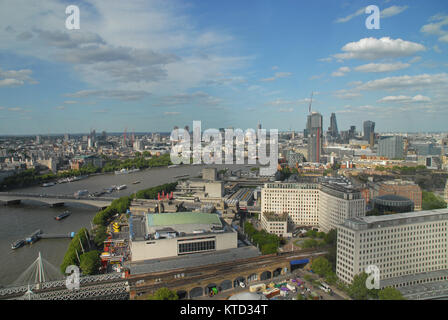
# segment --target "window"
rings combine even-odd
[[[178,246],[178,253],[181,254],[192,253],[196,252],[205,251],[215,250],[215,240],[211,240],[213,241],[203,241],[197,242],[183,243],[179,243]]]

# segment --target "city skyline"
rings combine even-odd
[[[35,6],[29,5],[29,1],[16,1],[0,13],[0,135],[40,135],[89,132],[90,128],[112,132],[123,132],[125,128],[133,128],[135,132],[168,132],[175,126],[191,125],[194,120],[201,120],[205,128],[255,128],[260,120],[264,128],[276,128],[282,131],[301,131],[305,128],[311,92],[315,92],[311,109],[323,115],[323,128],[329,128],[331,112],[336,114],[339,130],[348,130],[352,124],[360,131],[365,120],[376,122],[375,132],[441,132],[448,117],[448,61],[446,54],[448,47],[448,10],[444,1],[378,1],[374,3],[358,1],[302,3],[290,0],[278,6],[268,1],[238,3],[238,10],[233,10],[237,2],[134,1],[130,3],[117,2],[81,1],[66,2],[52,0]],[[381,29],[371,31],[365,27],[366,14],[362,10],[373,3],[381,9]],[[80,30],[67,30],[65,9],[70,3],[80,7]]]

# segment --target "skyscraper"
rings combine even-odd
[[[322,130],[323,124],[323,118],[321,114],[316,112],[312,112],[307,119],[308,144],[308,161],[317,163],[320,162],[320,158],[322,153],[322,148],[323,134]]]
[[[374,137],[375,122],[368,120],[363,123],[364,130],[364,134],[363,139],[367,141],[369,141],[369,143],[371,143],[372,133]]]
[[[330,122],[330,126],[328,129],[328,133],[330,136],[330,137],[335,139],[339,137],[339,135],[336,118],[335,112],[331,114]]]

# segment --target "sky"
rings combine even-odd
[[[192,126],[194,120],[202,121],[202,128],[256,128],[259,121],[265,129],[304,130],[312,91],[313,97],[311,108],[324,116],[324,129],[328,128],[331,113],[335,112],[339,130],[346,130],[354,124],[360,132],[364,120],[376,121],[376,132],[414,132],[447,131],[448,111],[448,1],[354,0],[284,0],[280,1],[248,0],[243,1],[113,0],[58,1],[2,0],[0,4],[0,134],[30,134],[83,133],[92,130],[114,132],[142,132],[171,131],[174,126]],[[66,8],[74,4],[80,9],[80,30],[66,29]],[[380,10],[380,29],[367,29],[365,8],[375,4]]]

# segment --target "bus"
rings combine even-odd
[[[329,293],[331,292],[331,287],[330,289],[329,285],[324,282],[321,282],[320,290],[321,288],[324,292]]]

